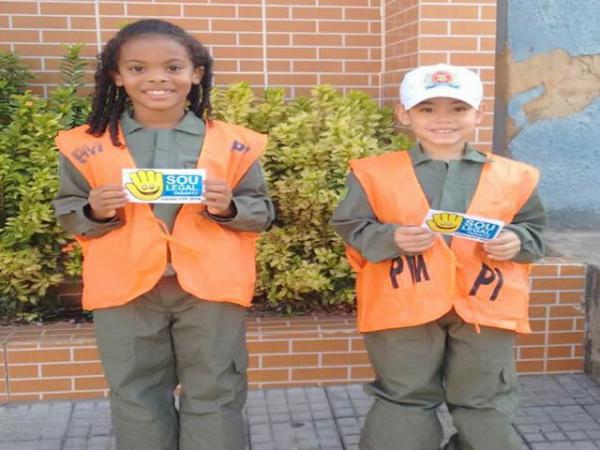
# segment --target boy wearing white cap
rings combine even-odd
[[[420,67],[406,74],[401,85],[401,102],[395,110],[400,123],[410,127],[418,140],[412,149],[351,161],[346,196],[338,206],[330,223],[346,242],[349,261],[357,273],[358,325],[377,378],[364,389],[375,399],[361,432],[360,450],[437,450],[444,435],[435,410],[446,401],[457,431],[446,445],[446,449],[476,450],[520,449],[519,438],[510,424],[517,405],[513,346],[516,333],[528,333],[528,264],[544,255],[542,232],[546,216],[536,191],[539,175],[534,167],[474,149],[467,141],[484,116],[483,87],[477,75],[468,69],[446,65]],[[464,214],[503,221],[505,227],[495,239],[484,242],[435,233],[421,226],[431,209],[448,212],[447,218]]]

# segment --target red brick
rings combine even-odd
[[[274,353],[288,353],[290,346],[288,341],[248,341],[248,348],[249,352],[253,354]]]
[[[68,364],[46,364],[42,365],[42,377],[79,376],[84,375],[102,375],[103,373],[102,367],[100,363],[77,363],[79,364],[70,363]]]
[[[318,368],[302,369],[294,368],[292,371],[292,375],[291,379],[294,381],[305,380],[339,380],[348,378],[348,368]]]
[[[344,8],[344,18],[347,20],[372,20],[379,21],[381,18],[381,14],[380,9],[376,8]]]
[[[27,350],[13,351],[9,349],[7,356],[9,364],[35,363],[48,362],[66,362],[70,361],[70,350]]]
[[[556,304],[557,302],[558,296],[557,292],[530,292],[530,304]]]
[[[464,35],[496,35],[496,23],[493,21],[486,22],[480,21],[454,21],[450,23],[451,34]]]
[[[572,355],[573,351],[573,347],[571,346],[549,346],[548,349],[547,354],[548,352],[548,358],[570,358]]]
[[[317,59],[317,53],[316,49],[312,48],[298,47],[269,47],[267,50],[267,54],[269,59],[273,58],[276,59]]]
[[[2,35],[0,39],[5,42],[39,42],[39,35],[37,31],[31,30],[19,30],[9,29],[7,30],[2,30]]]
[[[546,364],[547,364],[547,372],[556,372],[575,371],[579,372],[583,371],[583,359],[560,359],[558,360],[548,360]]]
[[[325,339],[321,340],[313,340],[315,341],[307,340],[306,341],[298,340],[292,342],[292,352],[322,352],[345,351],[349,350],[349,340],[341,339],[330,340]]]
[[[264,382],[285,381],[289,381],[289,371],[286,369],[268,369],[254,370],[248,369],[248,378],[250,383]]]
[[[292,7],[292,19],[309,19],[313,20],[336,19],[342,19],[342,14],[343,10],[342,8],[312,7]]]
[[[37,2],[31,2],[15,1],[3,0],[0,4],[0,14],[33,14],[37,13]]]
[[[98,353],[98,349],[95,347],[90,348],[75,348],[73,352],[73,357],[74,361],[78,362],[83,361],[98,361],[100,358]]]
[[[586,276],[586,265],[575,265],[561,264],[559,267],[561,276]]]
[[[324,47],[322,46],[338,47],[342,45],[343,39],[341,35],[337,35],[317,34],[292,34],[292,41],[293,45],[298,46],[317,46]]]
[[[98,390],[107,389],[108,387],[105,377],[96,376],[98,377],[83,377],[74,379],[75,387],[75,391],[86,390]]]
[[[549,331],[571,331],[575,330],[575,324],[574,319],[571,318],[567,319],[557,319],[549,320]]]
[[[570,306],[552,306],[548,309],[550,309],[550,318],[569,317],[581,317],[583,314],[582,310],[576,305],[572,305]]]
[[[319,21],[318,28],[319,33],[369,33],[369,29],[368,22],[363,22],[327,21]]]
[[[21,378],[39,378],[39,365],[35,364],[36,365],[10,365],[8,368],[8,374],[10,379]]]
[[[536,278],[532,279],[532,290],[572,290],[583,289],[585,282],[585,278],[566,278]]]
[[[244,20],[240,19],[232,20],[222,20],[212,19],[211,22],[213,31],[244,32],[257,32],[262,30],[262,20]]]
[[[450,63],[456,65],[471,67],[480,66],[489,66],[493,67],[495,64],[495,55],[492,53],[450,53]]]
[[[544,334],[538,333],[534,333],[530,334],[521,334],[517,335],[516,343],[520,346],[539,346],[545,344],[545,339]]]
[[[84,43],[96,43],[96,31],[72,31],[66,30],[56,31],[52,31],[42,30],[42,41],[46,43],[67,43],[71,42]],[[66,53],[66,49],[63,49],[63,53]]]
[[[553,333],[548,335],[548,345],[559,344],[580,344],[583,340],[583,332],[562,332],[560,333]]]
[[[279,367],[309,366],[316,366],[319,362],[319,358],[317,354],[292,354],[288,355],[266,355],[262,356],[262,368]]]
[[[101,390],[96,390],[98,391],[80,392],[52,393],[46,393],[42,394],[42,400],[64,400],[87,399],[99,399],[107,397],[106,392]]]
[[[266,17],[270,19],[273,18],[286,18],[286,19],[290,17],[290,12],[291,12],[289,7],[268,7],[266,13]]]
[[[418,41],[422,50],[448,51],[457,50],[477,50],[477,38],[475,37],[470,38],[464,37],[445,37],[438,36],[434,37],[423,37]]]
[[[10,380],[10,393],[35,393],[51,391],[67,391],[71,390],[71,380],[67,378],[61,379],[44,379],[34,380],[30,379],[26,380]]]
[[[362,365],[369,364],[369,359],[366,353],[362,352],[348,353],[338,353],[322,354],[322,366],[339,365],[345,366],[358,365]]]
[[[21,394],[11,393],[10,397],[10,401],[11,403],[20,402],[26,402],[37,401],[42,399],[42,395],[40,394]]]
[[[314,72],[327,72],[338,73],[342,72],[343,66],[342,62],[322,61],[293,61],[293,72],[307,72],[309,73]]]
[[[101,16],[108,15],[124,16],[125,12],[123,3],[113,3],[99,2],[99,11]]]
[[[58,15],[62,16],[75,15],[94,15],[94,4],[90,2],[83,2],[71,1],[67,3],[51,2],[40,2],[41,12],[42,15]]]
[[[531,277],[544,276],[554,276],[558,275],[558,266],[554,264],[535,264],[532,266]]]
[[[420,5],[420,18],[425,19],[425,18],[430,19],[430,18],[447,20],[452,19],[477,19],[479,15],[478,6],[446,5],[441,5]],[[466,34],[464,33],[455,33],[458,34]]]
[[[67,21],[66,17],[40,16],[14,16],[12,20],[13,28],[41,29],[48,28],[58,28],[67,29]]]
[[[153,4],[146,2],[142,4],[128,3],[127,6],[127,16],[140,16],[144,17],[159,16],[180,16],[181,10],[179,5],[161,4]]]
[[[371,380],[375,378],[375,376],[372,367],[351,367],[350,369],[351,373],[350,377],[352,381],[353,380]]]
[[[431,21],[419,21],[419,31],[421,35],[426,35],[430,34],[435,35],[444,35],[448,34],[449,26],[449,21]]]
[[[222,17],[235,18],[236,14],[235,6],[231,6],[221,5],[217,6],[213,5],[190,5],[186,4],[184,7],[184,11],[183,16],[188,17],[199,17],[203,18],[218,17]],[[240,17],[244,17],[242,14]]]
[[[263,41],[263,35],[260,33],[248,33],[238,34],[239,44],[240,45],[252,46],[253,45],[262,45]],[[222,33],[221,35],[234,37],[236,36],[230,33],[224,34]]]
[[[541,346],[539,347],[523,347],[519,348],[520,359],[544,359],[545,347]]]
[[[559,299],[559,303],[564,304],[572,303],[578,305],[583,303],[584,299],[584,291],[576,291],[574,292],[559,292],[558,295]]]
[[[71,29],[95,29],[96,25],[96,19],[88,17],[70,17]],[[61,292],[58,298],[65,299],[63,298],[72,299],[73,303],[76,299],[80,299],[81,295],[81,288],[78,284],[77,289],[79,290],[76,292],[65,294]]]
[[[543,372],[544,366],[543,361],[516,361],[517,372],[522,373],[539,373]]]

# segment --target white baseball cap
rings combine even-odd
[[[422,66],[407,72],[401,83],[400,90],[400,100],[403,107],[407,110],[426,100],[437,97],[454,98],[465,102],[475,108],[479,108],[483,95],[483,87],[478,75],[467,68],[443,64],[428,66]]]

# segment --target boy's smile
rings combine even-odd
[[[401,105],[397,105],[396,112],[399,121],[406,126],[410,126],[425,152],[434,159],[457,159],[461,157],[466,143],[472,135],[476,126],[482,121],[484,109],[482,104],[477,110],[463,101],[444,97],[429,99],[418,104],[406,111]]]
[[[154,127],[168,127],[177,123],[183,116],[187,103],[187,97],[193,84],[199,84],[203,73],[202,67],[194,68],[190,57],[185,47],[176,40],[165,36],[149,34],[129,40],[123,44],[120,50],[118,64],[118,72],[112,75],[116,85],[123,87],[132,101],[134,112],[134,118],[143,125]]]

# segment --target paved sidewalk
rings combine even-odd
[[[250,391],[246,410],[249,441],[253,450],[356,450],[361,425],[370,402],[359,385],[258,390]],[[594,449],[600,448],[600,385],[583,374],[551,376],[521,376],[521,407],[515,426],[523,441],[523,449],[543,450]],[[43,402],[0,406],[0,450],[115,450],[112,436],[108,402],[104,400],[68,402]],[[441,410],[440,415],[448,436],[451,421],[447,411]]]

